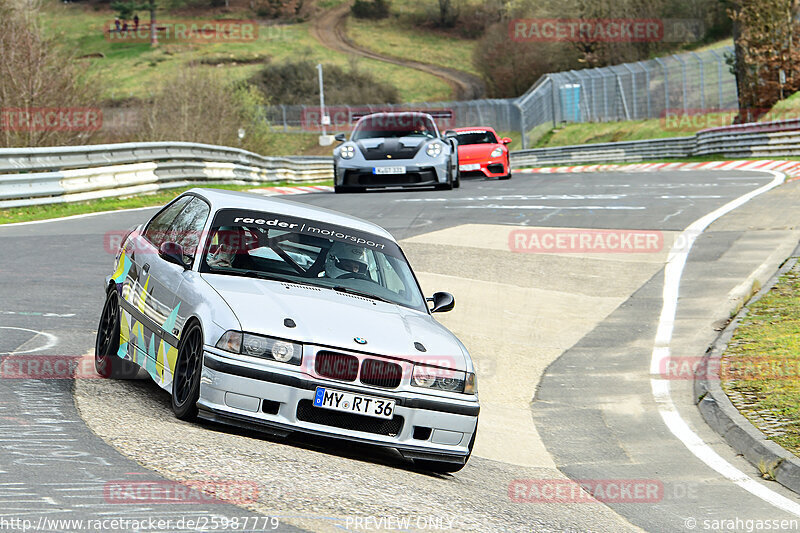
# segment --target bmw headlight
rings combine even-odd
[[[497,147],[491,152],[490,156],[495,158],[498,157],[502,156],[503,152],[502,148],[501,147]]]
[[[345,144],[340,147],[340,156],[344,159],[352,159],[355,155],[355,146],[351,144]]]
[[[235,331],[227,331],[217,342],[216,347],[229,352],[268,359],[289,364],[300,365],[302,361],[302,345],[294,342],[257,335]]]
[[[427,145],[426,150],[426,154],[431,157],[438,157],[442,152],[442,144],[438,142],[432,142]]]
[[[411,385],[424,388],[469,394],[477,394],[477,383],[475,374],[461,371],[457,371],[422,365],[414,365],[411,381]]]

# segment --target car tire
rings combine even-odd
[[[111,288],[107,293],[97,332],[95,348],[95,369],[101,377],[113,379],[132,379],[138,374],[139,366],[118,356],[120,341],[120,315],[119,296],[116,288]]]
[[[459,471],[465,467],[471,455],[474,445],[477,432],[477,427],[474,432],[468,447],[469,451],[465,459],[464,463],[456,463],[430,460],[414,459],[414,463],[419,469],[434,473],[444,474],[445,473],[454,473]]]
[[[181,420],[190,421],[196,418],[198,411],[197,405],[203,356],[203,337],[202,330],[198,322],[193,321],[184,328],[178,348],[178,354],[175,366],[172,385],[172,409],[176,417]]]
[[[460,186],[460,170],[457,172],[455,180],[453,182],[453,188],[459,188]]]

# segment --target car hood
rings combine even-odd
[[[461,145],[458,147],[459,163],[462,163],[472,161],[483,161],[490,158],[491,152],[499,146],[498,144],[494,144],[484,143],[486,144]]]
[[[427,314],[397,305],[372,300],[327,289],[251,278],[213,274],[203,274],[203,278],[222,296],[234,312],[244,331],[312,344],[389,356],[416,362],[424,362],[461,370],[467,370],[466,358],[461,344],[453,334]],[[286,327],[283,321],[290,317],[297,325],[293,328]],[[420,343],[427,349],[424,353],[415,349],[415,342]],[[355,342],[356,336],[368,340],[364,346]]]

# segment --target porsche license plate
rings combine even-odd
[[[459,165],[459,169],[462,171],[468,171],[479,170],[480,168],[480,164],[478,163],[476,164],[465,164]]]
[[[330,389],[323,387],[317,387],[314,399],[314,406],[322,408],[385,419],[392,419],[395,405],[395,400],[380,398]]]
[[[388,166],[386,167],[373,167],[373,173],[377,175],[394,174],[406,174],[406,166]]]

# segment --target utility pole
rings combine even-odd
[[[329,121],[327,116],[325,112],[324,95],[323,75],[322,68],[322,64],[317,65],[319,83],[320,97],[320,121],[322,128],[322,135],[325,136],[326,134],[326,126]]]

